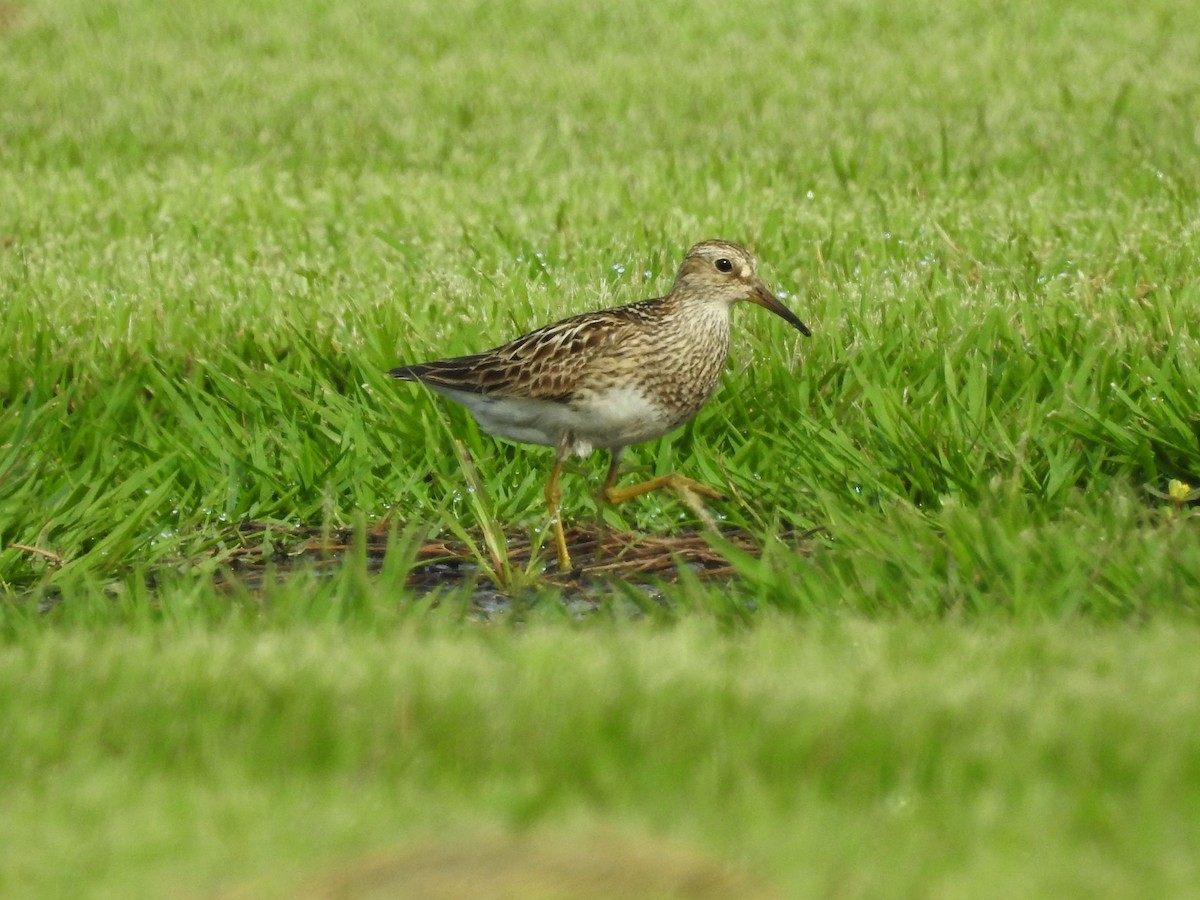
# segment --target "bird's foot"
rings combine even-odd
[[[717,523],[700,498],[705,497],[716,500],[728,500],[726,496],[709,486],[678,473],[670,473],[641,483],[622,488],[606,485],[602,492],[603,497],[609,504],[616,505],[651,491],[666,488],[675,492],[680,498],[704,523],[710,529],[717,530]]]

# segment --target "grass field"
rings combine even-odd
[[[290,896],[303,879],[382,848],[558,838],[621,860],[623,842],[680,847],[795,897],[1200,896],[1199,530],[1190,486],[1200,484],[1200,216],[1200,54],[1180,4],[915,2],[568,4],[439,2],[12,2],[0,3],[0,850],[0,895],[17,897]],[[815,331],[808,341],[758,308],[737,310],[730,372],[708,407],[685,430],[627,453],[629,476],[679,470],[735,495],[714,511],[758,541],[762,556],[731,553],[737,578],[646,586],[613,584],[599,610],[581,620],[539,568],[492,566],[513,606],[486,625],[470,616],[473,581],[423,596],[405,583],[425,538],[545,537],[542,489],[550,454],[489,439],[462,410],[382,374],[396,364],[484,349],[562,315],[663,293],[688,245],[716,235],[754,245],[763,277]],[[332,571],[277,571],[256,591],[220,579],[248,523],[388,534],[383,569],[368,566],[361,540]],[[661,535],[694,531],[696,517],[668,496],[599,511],[593,498],[604,464],[593,458],[563,479],[566,519]],[[473,490],[455,441],[474,458],[483,490]]]

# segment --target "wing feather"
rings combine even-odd
[[[455,390],[494,396],[569,402],[589,369],[599,360],[616,351],[627,340],[642,330],[649,312],[648,307],[658,299],[611,309],[577,315],[543,327],[484,353],[432,361],[393,369],[389,374],[401,380],[415,380]]]

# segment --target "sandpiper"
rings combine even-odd
[[[657,488],[671,488],[693,507],[699,505],[696,494],[719,499],[719,492],[676,472],[623,488],[616,487],[619,462],[625,447],[662,436],[691,420],[714,392],[728,355],[731,305],[745,299],[771,310],[808,337],[809,328],[766,288],[757,275],[755,257],[738,243],[709,239],[690,248],[667,295],[623,306],[579,314],[545,326],[487,352],[394,368],[389,373],[399,380],[418,381],[468,408],[484,431],[512,441],[555,447],[555,459],[544,491],[561,571],[572,567],[560,515],[560,475],[569,455],[585,456],[598,447],[610,450],[611,459],[601,496],[615,505]]]

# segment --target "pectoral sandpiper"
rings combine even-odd
[[[556,447],[555,459],[544,491],[561,570],[570,570],[571,563],[560,515],[560,475],[569,455],[585,456],[597,447],[610,450],[611,460],[601,494],[608,503],[617,504],[657,488],[670,488],[694,506],[697,494],[720,499],[719,492],[675,472],[624,488],[616,487],[619,460],[626,446],[656,438],[682,426],[697,414],[716,387],[728,354],[731,305],[745,299],[771,310],[807,336],[810,330],[759,279],[753,254],[735,243],[709,239],[690,248],[667,295],[623,306],[576,315],[541,328],[487,352],[396,368],[389,373],[399,380],[417,381],[467,407],[485,431],[508,440]]]

